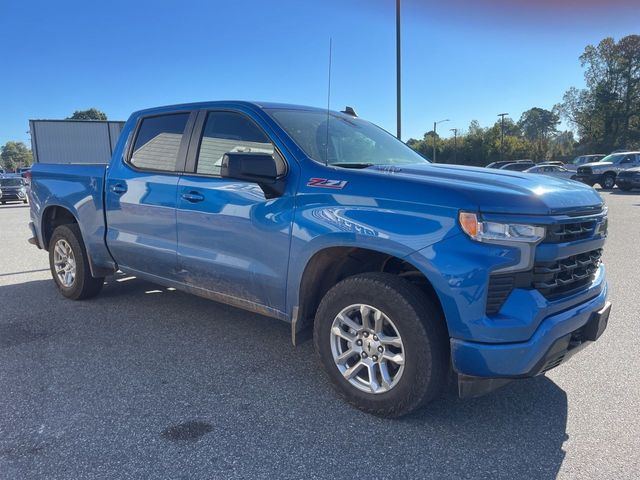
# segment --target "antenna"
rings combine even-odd
[[[330,109],[331,81],[332,52],[332,39],[330,36],[329,51],[328,78],[327,108],[326,134],[325,153],[325,166],[328,166],[329,140],[329,131]]]

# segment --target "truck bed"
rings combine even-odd
[[[56,216],[56,207],[63,207],[72,213],[76,219],[86,243],[86,248],[92,263],[92,272],[94,268],[93,263],[100,263],[104,262],[108,264],[113,262],[105,244],[104,183],[107,165],[101,164],[52,164],[38,163],[33,165],[30,193],[30,200],[37,213],[32,209],[32,221],[42,221],[52,215]],[[36,229],[38,243],[41,248],[47,248],[48,239],[51,232],[44,231],[38,224]],[[39,212],[40,207],[46,205],[46,211]]]

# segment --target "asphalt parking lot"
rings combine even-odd
[[[27,244],[28,207],[15,204],[0,207],[0,478],[121,478],[537,478],[637,478],[640,471],[640,352],[638,333],[640,314],[640,192],[625,194],[616,190],[602,193],[610,209],[610,234],[605,255],[613,309],[608,330],[597,343],[543,377],[517,382],[483,398],[461,401],[451,393],[419,413],[399,420],[384,420],[357,411],[337,399],[316,363],[311,342],[292,348],[288,326],[283,323],[126,277],[111,278],[98,298],[82,302],[67,301],[57,293],[48,270],[47,254]]]

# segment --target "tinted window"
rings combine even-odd
[[[189,113],[181,113],[147,118],[143,120],[138,132],[131,159],[131,163],[138,168],[167,171],[176,171],[179,150],[185,128],[189,117]]]
[[[274,147],[264,132],[248,118],[241,114],[230,112],[210,112],[207,116],[198,154],[196,172],[202,174],[219,175],[222,159],[225,153],[232,152],[252,152],[274,154]]]

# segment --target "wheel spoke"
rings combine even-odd
[[[362,320],[362,324],[364,328],[370,328],[370,320],[369,316],[371,311],[369,307],[363,304],[361,305],[360,306],[360,311]]]
[[[377,393],[380,388],[380,385],[377,378],[376,371],[378,363],[374,363],[367,366],[369,379],[369,385],[372,393]]]
[[[400,337],[393,336],[389,336],[384,334],[378,334],[379,341],[384,345],[392,346],[400,348],[402,347],[402,343]]]
[[[348,349],[348,350],[344,352],[335,359],[336,363],[340,365],[342,365],[348,360],[353,357],[356,353],[353,349]]]
[[[378,333],[382,333],[383,327],[383,319],[382,312],[378,310],[375,310],[374,315],[374,331]]]
[[[352,379],[365,365],[362,361],[358,361],[358,362],[348,369],[343,372],[343,376],[348,380]]]
[[[395,353],[389,352],[388,351],[383,354],[383,358],[394,363],[398,365],[403,365],[404,363],[404,358],[403,354],[399,353]]]
[[[392,380],[388,370],[388,367],[386,362],[381,362],[379,366],[380,369],[382,382],[382,386],[387,389],[390,389],[391,387]]]
[[[356,332],[361,330],[362,326],[357,324],[354,320],[343,314],[342,314],[337,317],[339,321]]]
[[[332,333],[337,336],[349,342],[354,342],[355,340],[355,336],[349,333],[344,331],[343,329],[338,326],[334,326],[332,329]]]

